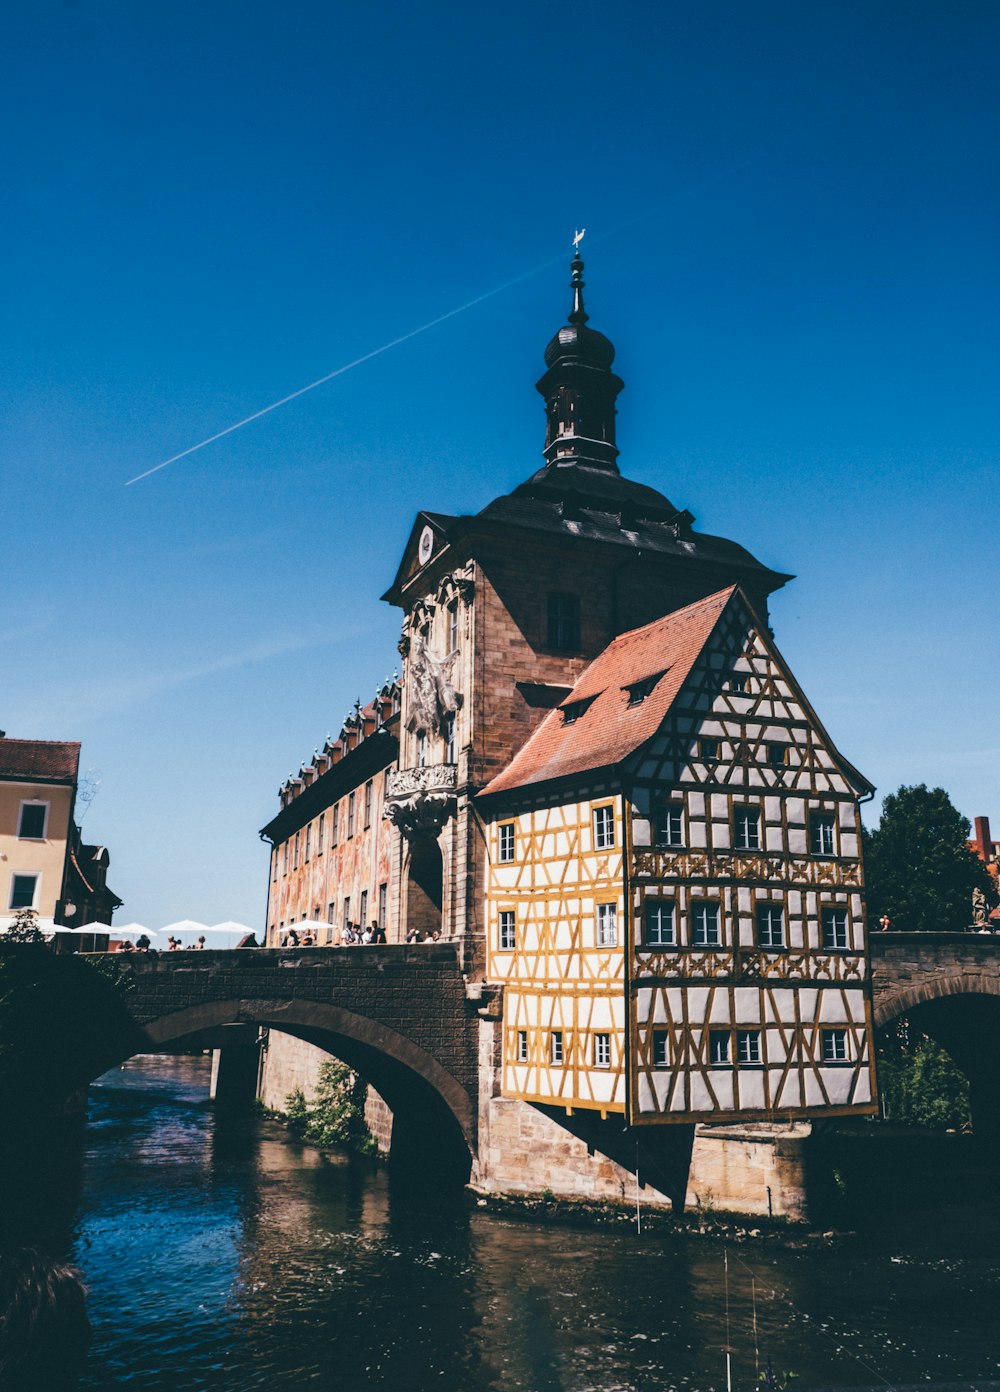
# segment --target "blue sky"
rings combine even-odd
[[[124,920],[264,920],[267,854],[255,833],[275,811],[277,786],[393,668],[399,615],[381,602],[417,510],[476,511],[540,464],[542,348],[568,311],[569,237],[584,224],[588,311],[619,349],[621,468],[694,512],[698,529],[730,537],[797,578],[773,603],[777,641],[841,749],[885,794],[904,782],[943,784],[966,815],[1000,813],[997,603],[1000,8],[989,2],[633,3],[224,3],[36,2],[0,14],[0,114],[4,135],[4,215],[0,222],[0,445],[3,529],[0,724],[11,736],[82,739],[84,765],[103,779],[83,828],[109,847]],[[302,385],[511,280],[509,288],[132,487],[125,481]]]

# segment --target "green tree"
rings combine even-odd
[[[45,937],[38,925],[37,912],[33,909],[28,908],[16,911],[4,937],[6,942],[13,943],[26,943],[41,944],[45,942]]]
[[[966,845],[971,823],[954,806],[943,788],[929,789],[924,784],[902,788],[884,798],[879,826],[862,836],[870,926],[887,914],[895,931],[962,931],[972,923],[972,897],[974,889],[982,890],[990,907],[997,905],[997,890],[985,866]]]

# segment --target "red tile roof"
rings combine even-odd
[[[50,782],[74,782],[77,778],[81,744],[77,742],[26,740],[0,738],[0,779],[31,781],[35,779]]]
[[[546,718],[508,766],[489,783],[482,793],[487,795],[619,764],[656,733],[709,637],[737,589],[735,585],[613,640],[582,674],[570,695]],[[650,693],[639,703],[630,707],[628,687],[663,672]],[[588,698],[591,702],[577,719],[566,724],[563,711]]]

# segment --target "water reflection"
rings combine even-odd
[[[216,1120],[207,1102],[208,1060],[149,1057],[106,1076],[93,1089],[74,1254],[89,1283],[95,1343],[82,1386],[91,1389],[239,1392],[256,1387],[459,1392],[581,1392],[632,1388],[640,1375],[644,1392],[724,1388],[726,1312],[722,1244],[696,1236],[557,1228],[487,1217],[455,1195],[390,1179],[383,1169],[302,1148],[269,1122]],[[729,1246],[734,1386],[755,1386],[755,1356],[798,1374],[798,1388],[977,1381],[982,1389],[1000,1374],[995,1335],[999,1275],[997,1211],[981,1207],[972,1214],[886,1220],[862,1240],[836,1247]]]

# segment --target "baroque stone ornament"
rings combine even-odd
[[[423,730],[429,733],[442,732],[444,717],[458,710],[462,703],[462,695],[454,688],[452,674],[458,655],[457,650],[442,658],[435,657],[430,651],[424,635],[417,633],[411,640],[407,673],[408,693],[407,729],[412,732]]]
[[[422,833],[436,834],[456,807],[457,768],[453,765],[430,765],[428,766],[389,771],[385,799],[385,815],[406,836],[410,837]]]

